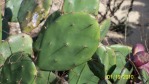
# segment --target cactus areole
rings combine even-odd
[[[86,13],[72,13],[68,14],[65,14],[60,17],[51,25],[46,25],[47,30],[45,31],[38,57],[37,64],[41,70],[67,70],[72,68],[91,59],[92,55],[93,55],[97,48],[99,43],[100,31],[99,25],[95,18],[90,15]],[[51,65],[53,66],[50,66]]]

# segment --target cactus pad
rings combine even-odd
[[[18,18],[21,28],[23,32],[28,33],[30,32],[37,27],[40,23],[42,21],[48,16],[52,0],[23,0],[22,5],[21,3],[21,7],[19,11]]]
[[[115,45],[111,45],[110,48],[115,52],[116,60],[116,66],[117,66],[114,72],[112,73],[115,74],[120,74],[121,72],[121,71],[125,65],[126,64],[126,60],[129,60],[126,58],[128,54],[129,55],[131,52],[131,47],[123,45],[117,44]]]
[[[37,64],[39,67],[40,68],[44,70],[67,70],[72,68],[80,64],[89,60],[92,56],[96,50],[98,46],[100,35],[100,31],[98,23],[95,18],[94,18],[88,14],[84,13],[73,13],[69,14],[65,14],[57,19],[54,23],[50,25],[46,25],[47,30],[45,32],[41,46],[37,60]]]
[[[35,66],[31,59],[30,59],[28,54],[22,52],[18,52],[13,54],[8,58],[6,59],[8,60],[6,60],[1,72],[2,79],[1,80],[1,84],[34,84],[36,75],[37,75],[36,67]]]
[[[29,35],[25,34],[22,33],[22,34],[13,35],[9,37],[6,41],[8,42],[11,49],[11,51],[12,53],[20,51],[23,51],[29,54],[32,54],[33,53],[32,48],[32,39]]]
[[[62,9],[64,13],[77,12],[85,12],[96,15],[98,14],[99,4],[99,0],[64,0],[64,4],[63,9]]]
[[[115,68],[116,64],[116,57],[114,52],[110,47],[106,46],[105,46],[102,44],[100,44],[95,54],[93,55],[92,60],[88,61],[89,67],[93,72],[94,74],[95,75],[101,79],[104,79],[107,74],[108,74],[108,75],[112,73],[114,71],[113,68]],[[109,73],[110,71],[111,73]]]
[[[71,70],[70,69],[69,78],[69,83],[72,84],[98,84],[98,82],[99,78],[96,77],[89,68],[87,64],[85,63],[83,64],[82,64],[78,66]]]

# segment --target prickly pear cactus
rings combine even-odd
[[[32,48],[32,39],[29,35],[21,33],[22,34],[20,34],[9,36],[9,39],[8,37],[6,41],[8,42],[8,43],[11,49],[11,51],[12,53],[20,51],[23,51],[29,54],[32,54],[33,53]]]
[[[30,32],[37,27],[40,23],[42,21],[48,17],[46,16],[50,15],[48,14],[50,10],[52,0],[23,0],[23,1],[20,8],[18,16],[18,18],[21,28],[23,32],[28,33]]]
[[[67,70],[72,68],[80,64],[89,60],[96,50],[98,46],[100,35],[100,31],[98,23],[95,18],[94,18],[88,14],[84,13],[73,13],[69,14],[65,14],[57,19],[53,24],[49,25],[46,26],[47,30],[45,32],[39,53],[39,55],[37,58],[37,64],[39,67],[40,68],[44,70]],[[66,60],[70,60],[71,61],[66,61]]]
[[[115,45],[107,46],[100,44],[95,54],[93,55],[92,60],[88,61],[89,68],[91,69],[95,76],[99,77],[102,83],[103,82],[108,83],[108,80],[112,82],[110,83],[119,84],[124,83],[126,84],[128,80],[132,78],[131,76],[132,70],[132,65],[131,67],[129,60],[127,63],[126,58],[126,56],[131,52],[131,48],[127,46],[121,45]]]
[[[121,84],[122,83],[126,84],[128,80],[132,79],[133,74],[132,76],[131,74],[132,72],[132,68],[129,61],[128,62],[128,57],[131,52],[131,47],[123,45],[118,44],[109,46],[115,53],[116,59],[116,67],[112,74],[110,75],[112,76],[114,76],[109,78],[109,79],[114,80],[116,84]]]
[[[96,15],[98,14],[99,6],[99,0],[64,0],[64,3],[62,11],[65,13],[78,12],[86,12],[91,14]]]
[[[108,19],[99,24],[97,20],[99,5],[100,0],[6,0],[6,4],[5,15],[2,23],[1,15],[0,18],[0,32],[2,32],[2,24],[5,30],[9,26],[8,21],[19,22],[21,27],[21,30],[26,33],[26,34],[23,33],[10,36],[2,42],[0,41],[0,84],[59,84],[62,82],[69,82],[69,84],[130,84],[130,78],[125,79],[122,77],[127,76],[131,76],[133,69],[131,64],[127,56],[131,52],[131,48],[127,46],[121,45],[116,45],[106,46],[100,43],[106,35],[110,27],[110,20]],[[147,72],[149,72],[148,67],[144,66],[146,72],[142,71],[144,70],[139,71],[142,75],[144,81],[148,81],[148,77]],[[56,6],[57,1],[63,1],[65,2],[57,5],[59,7],[60,4],[64,5],[59,10],[53,13],[53,11],[58,8]],[[27,33],[31,35],[32,37],[37,36],[37,39],[33,38],[35,40],[34,47],[34,52],[32,49],[32,42],[33,42],[31,37]],[[0,33],[0,40],[2,39],[2,33]],[[41,28],[40,34],[38,34]],[[138,52],[138,48],[132,52],[137,50]],[[140,77],[141,79],[141,75],[136,77]],[[117,76],[117,78],[113,77]]]
[[[29,54],[27,54],[22,52],[18,52],[13,54],[12,54],[6,61],[2,69],[1,74],[1,80],[0,84],[35,84],[35,79],[37,75],[37,71],[35,66],[31,59],[30,60]]]
[[[20,6],[23,0],[6,0],[6,5],[5,14],[5,18],[9,19],[13,22],[17,22],[19,20],[17,18]]]
[[[87,64],[88,63],[83,63],[85,64],[82,64],[78,66],[71,70],[70,69],[69,78],[69,83],[72,84],[98,84],[99,79],[92,73]]]
[[[105,79],[106,75],[109,75],[113,72],[116,65],[116,57],[114,52],[110,47],[102,45],[103,44],[100,44],[95,54],[93,55],[92,60],[88,61],[89,66],[91,70],[92,70],[94,74],[102,80],[103,79]]]
[[[126,63],[127,58],[126,57],[130,52],[131,54],[131,47],[117,44],[118,45],[111,45],[110,48],[112,48],[115,53],[116,57],[116,64],[117,66],[114,72],[112,73],[115,74],[120,74],[122,69],[123,69]]]
[[[7,58],[13,53],[15,53],[21,51],[27,53],[31,55],[33,54],[32,45],[32,40],[30,36],[22,33],[22,34],[13,35],[11,36],[1,43],[0,48],[0,66],[2,66]]]

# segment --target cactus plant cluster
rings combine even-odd
[[[138,78],[141,77],[145,82],[147,77],[145,73],[148,73],[148,68],[146,69],[143,68],[142,73],[144,77],[143,79],[141,75],[134,76],[134,74],[138,69],[140,70],[142,68],[134,68],[138,66],[138,60],[141,65],[146,63],[140,61],[138,54],[130,54],[136,52],[136,48],[131,51],[131,47],[123,45],[118,44],[114,45],[103,45],[102,42],[108,31],[110,26],[110,19],[106,19],[106,20],[99,24],[98,20],[99,0],[64,0],[62,4],[62,8],[55,12],[50,15],[51,6],[54,0],[6,0],[6,12],[2,19],[6,19],[11,22],[19,22],[22,33],[13,35],[9,35],[6,39],[0,42],[0,84],[62,84],[67,81],[70,84],[122,84],[129,83],[133,80],[135,82],[134,78]],[[30,33],[39,26],[41,26],[41,30],[37,37],[34,38],[30,36]],[[2,30],[2,26],[5,28],[5,24],[1,25],[3,23],[0,16],[0,29]],[[39,24],[44,23],[42,26]],[[148,58],[146,54],[145,57]]]

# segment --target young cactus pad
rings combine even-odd
[[[41,46],[37,60],[37,65],[38,65],[40,69],[47,70],[67,70],[72,68],[80,64],[89,60],[92,56],[96,50],[98,46],[99,42],[100,34],[100,30],[99,25],[95,18],[86,13],[72,13],[70,14],[65,14],[58,18],[53,24],[47,25],[46,26],[47,30],[45,32]],[[38,39],[40,39],[39,37]]]
[[[31,59],[30,59],[28,54],[22,52],[18,52],[13,54],[6,60],[1,72],[1,79],[0,84],[35,84],[34,81],[35,83],[35,79],[37,75],[37,71],[35,66]]]
[[[91,14],[96,15],[98,14],[99,6],[99,0],[64,0],[64,3],[62,11],[65,13],[78,12],[86,12]]]

